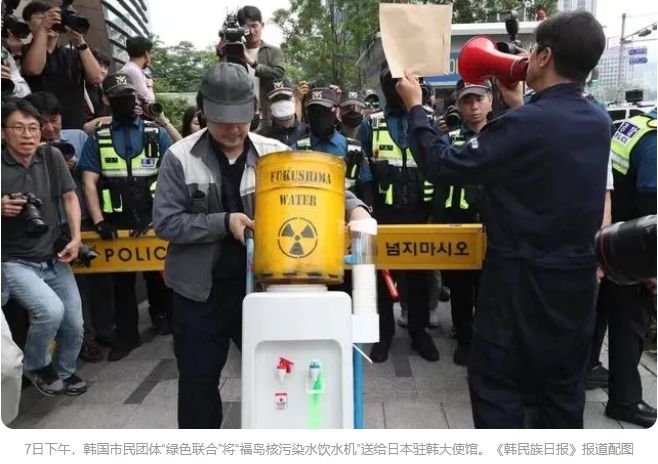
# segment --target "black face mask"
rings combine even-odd
[[[327,110],[324,111],[320,110],[309,110],[307,115],[310,129],[312,133],[322,138],[329,138],[333,133],[335,129],[336,121],[334,113]]]
[[[385,97],[387,107],[391,110],[403,110],[403,104],[401,98],[397,92],[395,87],[397,80],[390,77],[386,77],[381,80],[382,91]]]
[[[113,119],[119,122],[126,122],[133,121],[136,116],[135,111],[136,99],[136,95],[120,95],[109,98]]]
[[[347,126],[352,127],[356,127],[362,122],[363,118],[363,114],[354,112],[350,113],[344,114],[341,117],[342,122]]]

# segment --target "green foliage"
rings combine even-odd
[[[335,83],[345,88],[360,87],[355,63],[364,45],[371,39],[378,29],[378,17],[379,3],[392,3],[384,0],[291,0],[289,9],[280,9],[274,12],[273,21],[281,28],[284,38],[284,48],[289,68],[285,73],[294,80],[322,81],[326,84]],[[519,20],[523,19],[523,2],[519,0],[428,0],[424,1],[410,1],[406,3],[453,3],[453,23],[501,22],[506,12],[514,8],[519,13]],[[526,10],[526,19],[534,20],[537,10],[542,8],[547,15],[555,13],[557,9],[557,0],[540,0]]]
[[[150,67],[153,71],[153,77],[155,85],[155,92],[197,92],[202,79],[208,67],[217,62],[217,58],[214,49],[196,50],[191,42],[183,41],[172,47],[166,47],[157,37],[154,37],[153,59]]]
[[[185,99],[177,97],[166,97],[158,96],[158,102],[163,105],[164,113],[170,121],[173,126],[181,132],[183,115],[188,106],[191,106]]]

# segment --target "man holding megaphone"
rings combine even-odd
[[[596,66],[606,46],[603,28],[589,12],[577,11],[557,14],[543,21],[535,31],[536,43],[528,55],[526,83],[537,93],[524,106],[519,83],[512,89],[504,85],[497,86],[510,110],[488,123],[478,135],[461,147],[454,147],[428,123],[421,105],[421,89],[415,75],[407,73],[396,86],[409,112],[409,135],[412,154],[424,175],[433,183],[454,182],[483,185],[482,213],[487,229],[488,247],[480,285],[468,374],[474,422],[477,428],[524,428],[524,395],[532,394],[538,398],[540,427],[582,428],[585,399],[584,377],[594,326],[597,279],[593,237],[599,228],[603,212],[610,141],[609,122],[603,113],[581,95],[588,73]]]

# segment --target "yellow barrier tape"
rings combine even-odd
[[[397,270],[449,269],[456,270],[477,269],[481,268],[485,250],[485,236],[481,224],[455,225],[378,225],[376,264],[378,268]],[[155,271],[163,269],[168,243],[156,237],[152,231],[139,238],[130,237],[128,231],[120,231],[118,240],[101,240],[95,232],[82,232],[82,238],[84,243],[99,255],[89,268],[74,265],[74,273],[98,273]]]

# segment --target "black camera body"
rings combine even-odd
[[[76,262],[78,262],[86,267],[91,267],[91,261],[97,257],[98,253],[87,246],[81,243],[79,248],[78,255]],[[62,230],[61,234],[55,242],[54,247],[55,252],[58,253],[62,251],[67,245],[71,240],[70,232],[67,230]]]
[[[224,49],[225,55],[228,61],[241,61],[244,53],[244,46],[247,37],[251,36],[251,30],[249,27],[240,25],[235,14],[228,14],[219,33],[219,37],[225,40],[225,44]]]
[[[43,219],[40,210],[43,204],[42,200],[32,193],[14,193],[9,195],[11,199],[22,199],[26,201],[19,216],[25,222],[25,232],[28,237],[33,238],[41,236],[48,230],[48,226]]]
[[[65,160],[68,161],[72,159],[75,155],[75,149],[73,145],[69,143],[60,140],[56,140],[48,143],[48,145],[57,149],[61,152]]]
[[[509,42],[497,42],[496,47],[498,51],[509,54],[518,54],[522,43],[517,38],[519,28],[518,13],[514,10],[510,10],[505,17],[505,24],[506,30],[510,38]]]
[[[455,105],[450,105],[443,114],[443,118],[446,124],[451,131],[461,126],[462,122],[462,118],[461,114],[458,109]]]
[[[85,17],[78,15],[72,4],[74,0],[63,0],[60,8],[61,12],[61,23],[53,28],[56,32],[62,33],[66,33],[66,27],[79,33],[84,34],[89,30],[90,24],[88,20]]]

